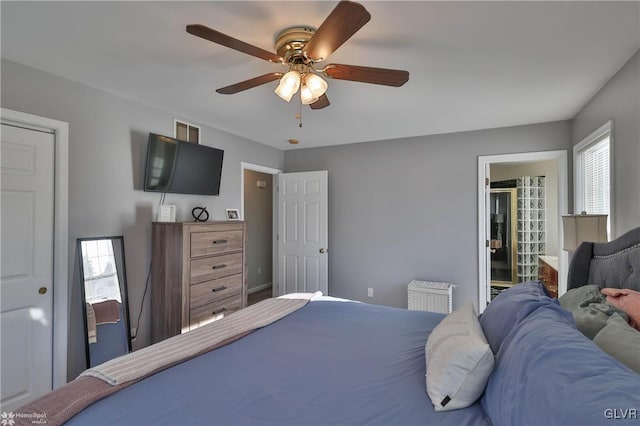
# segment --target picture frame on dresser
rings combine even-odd
[[[239,210],[237,209],[226,209],[226,216],[228,221],[236,221],[240,220]]]

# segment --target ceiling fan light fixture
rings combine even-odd
[[[309,73],[305,75],[304,80],[305,84],[309,89],[315,98],[319,98],[321,96],[327,91],[328,85],[326,81],[316,74]]]
[[[301,99],[301,103],[304,105],[308,105],[314,103],[318,100],[319,96],[314,96],[313,92],[310,87],[306,84],[303,83],[300,93]]]
[[[278,86],[274,92],[285,101],[289,102],[293,96],[298,90],[300,86],[301,77],[299,72],[295,70],[291,70],[282,77]]]

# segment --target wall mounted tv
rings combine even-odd
[[[224,150],[187,142],[156,134],[149,134],[144,184],[144,191],[204,195],[219,195]]]

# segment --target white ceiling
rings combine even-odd
[[[372,1],[362,2],[373,18],[325,62],[403,69],[410,71],[410,82],[398,88],[329,79],[330,106],[321,110],[303,109],[303,128],[299,128],[295,115],[298,103],[287,104],[273,93],[277,81],[233,95],[218,95],[214,89],[284,68],[195,37],[185,31],[186,24],[202,24],[272,52],[275,35],[285,27],[302,24],[318,27],[336,5],[334,1],[272,2],[260,1],[208,2],[1,2],[1,53],[4,58],[167,111],[182,119],[196,121],[283,149],[290,149],[286,139],[299,138],[300,148],[472,130],[570,119],[640,47],[640,2],[410,2]]]

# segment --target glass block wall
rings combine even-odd
[[[517,178],[516,184],[517,190],[517,273],[519,282],[525,282],[538,279],[538,255],[546,255],[545,190],[545,177],[536,177],[525,176]]]

